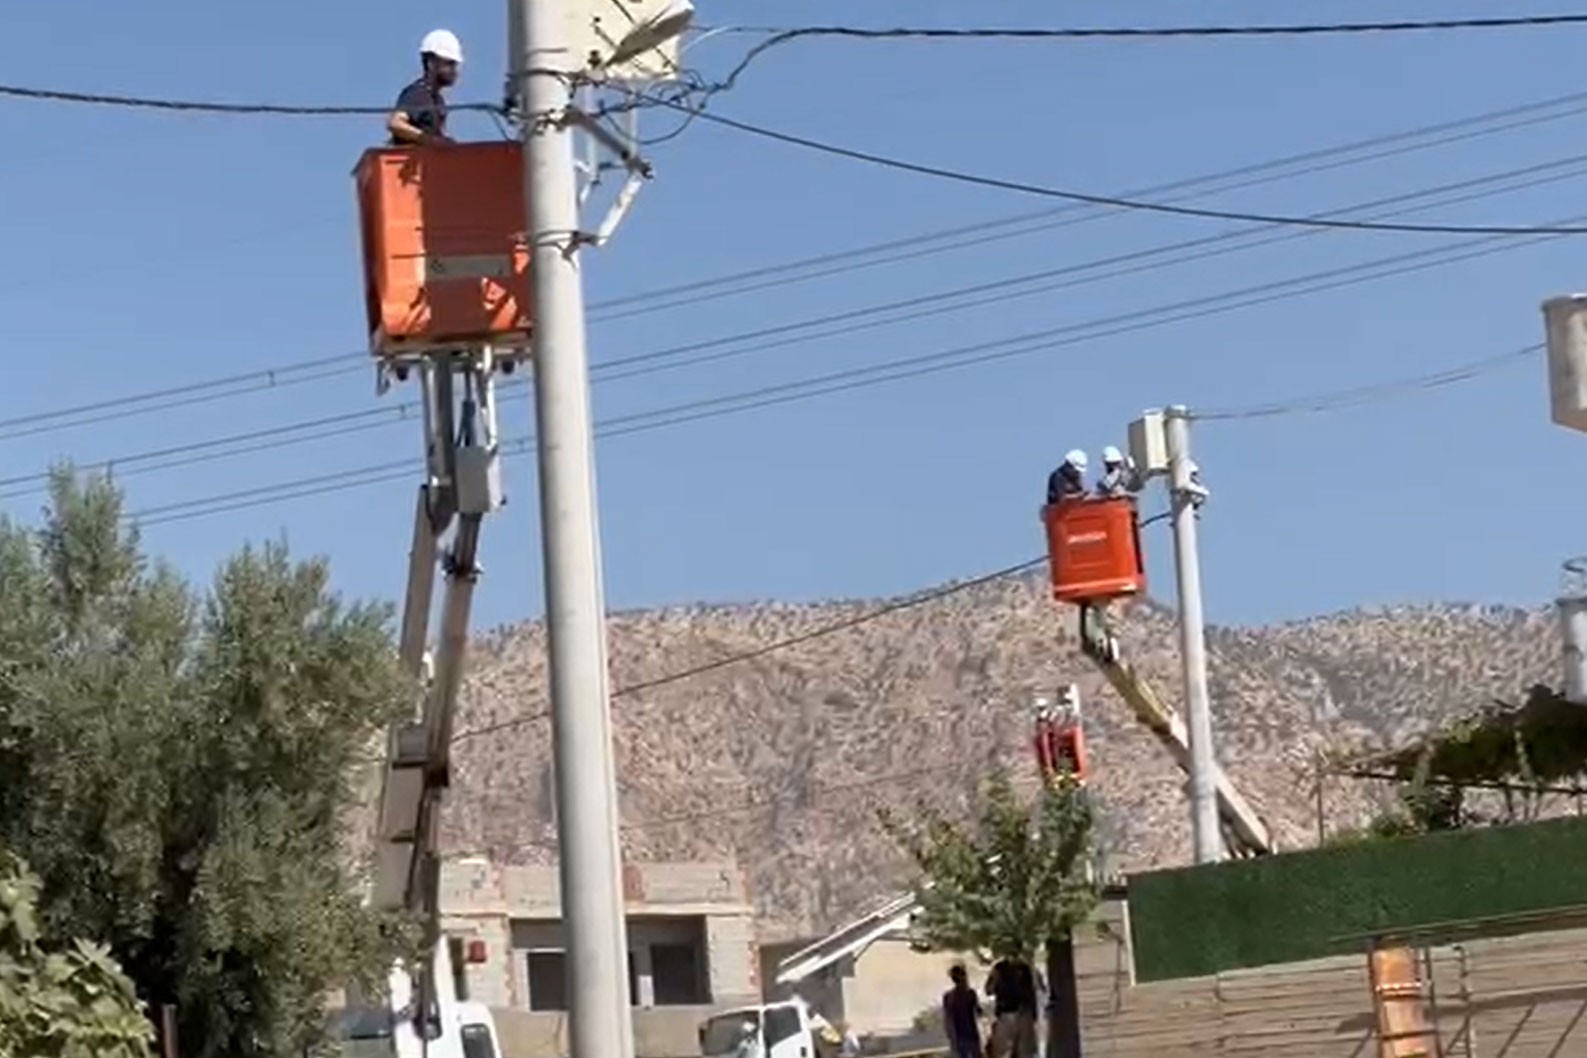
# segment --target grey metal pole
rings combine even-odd
[[[561,904],[566,927],[570,1054],[579,1058],[633,1058],[633,1042],[607,675],[605,616],[600,570],[593,445],[582,289],[577,253],[579,225],[571,127],[565,119],[574,89],[569,72],[579,68],[565,37],[564,3],[553,0],[509,0],[519,5],[525,52],[513,65],[520,71],[526,194],[535,312],[533,347],[553,749],[558,813]]]
[[[1220,861],[1222,849],[1214,776],[1215,767],[1206,656],[1198,546],[1187,409],[1177,405],[1165,410],[1166,443],[1169,462],[1181,643],[1190,763],[1189,789],[1195,862],[1201,864]]]

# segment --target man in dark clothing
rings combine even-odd
[[[950,971],[951,988],[944,993],[942,1000],[944,1026],[949,1044],[951,1058],[982,1058],[979,1019],[982,1014],[982,1008],[976,991],[968,985],[966,967],[955,964]]]
[[[1087,465],[1087,459],[1084,451],[1076,449],[1067,453],[1063,462],[1049,476],[1047,490],[1047,501],[1049,505],[1071,496],[1083,496],[1087,491],[1085,476]]]
[[[456,36],[448,30],[435,30],[425,36],[420,46],[422,71],[421,77],[404,88],[387,123],[393,146],[427,145],[450,142],[445,130],[447,114],[443,90],[456,82],[462,60],[461,46]]]
[[[993,998],[994,1022],[992,1033],[992,1051],[995,1058],[1034,1058],[1036,1047],[1036,1021],[1038,1009],[1038,984],[1036,975],[1031,966],[1024,960],[1005,958],[994,964],[986,986],[987,993]]]

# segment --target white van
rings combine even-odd
[[[413,1000],[413,982],[401,965],[394,967],[389,979],[389,1000],[376,1004],[350,1004],[346,1009],[335,1012],[337,1037],[342,1041],[344,1058],[501,1058],[500,1042],[489,1010],[484,1004],[456,998],[459,986],[453,974],[451,944],[437,945],[433,973],[436,986],[422,1035],[427,1038],[428,1048],[408,1010]]]
[[[835,1051],[820,1035],[830,1028],[825,1020],[813,1012],[801,998],[755,1007],[734,1008],[712,1016],[699,1026],[700,1054],[705,1058],[824,1058]]]

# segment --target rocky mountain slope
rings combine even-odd
[[[1076,649],[1074,613],[1051,604],[1041,572],[976,587],[687,679],[645,687],[646,683],[864,614],[877,603],[684,607],[615,616],[610,634],[625,845],[633,858],[668,859],[732,854],[750,872],[768,936],[807,933],[830,925],[888,893],[903,878],[899,857],[875,824],[875,809],[926,799],[947,806],[959,804],[993,762],[1030,769],[1028,703],[1033,693],[1073,681],[1081,686],[1096,786],[1104,802],[1111,864],[1128,869],[1185,862],[1190,854],[1182,775]],[[1558,647],[1553,621],[1545,611],[1435,606],[1342,614],[1262,629],[1218,628],[1208,634],[1220,761],[1288,846],[1315,841],[1318,806],[1314,753],[1321,746],[1399,742],[1435,723],[1557,676]],[[552,860],[555,836],[542,626],[532,624],[494,632],[476,644],[459,730],[492,729],[460,742],[446,832],[452,854],[484,853],[506,863]],[[1177,647],[1171,613],[1143,602],[1122,611],[1123,648],[1167,700],[1178,704]],[[1371,811],[1374,793],[1366,784],[1331,778],[1322,797],[1329,828],[1356,824]]]

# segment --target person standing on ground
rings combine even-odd
[[[991,1052],[994,1058],[1034,1058],[1036,1051],[1036,1025],[1038,1006],[1036,975],[1028,962],[1018,958],[1004,958],[995,963],[987,982],[986,991],[993,998],[994,1017]]]
[[[954,964],[949,974],[952,987],[943,994],[942,1003],[944,1028],[948,1039],[951,1058],[982,1058],[979,1020],[983,1012],[979,997],[969,983],[964,965]]]
[[[447,113],[444,90],[457,82],[462,61],[462,46],[454,33],[444,29],[437,29],[427,34],[420,43],[422,75],[402,90],[387,123],[393,146],[431,145],[451,142],[446,133]]]

